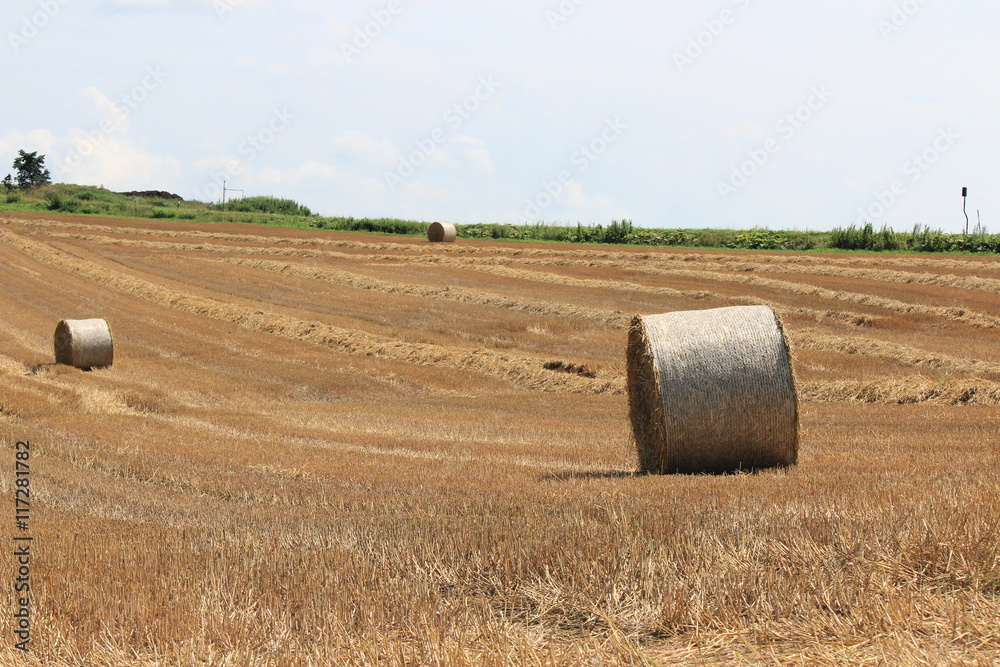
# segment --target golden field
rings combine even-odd
[[[13,536],[14,442],[31,440],[32,654],[15,651],[11,613],[4,614],[0,663],[39,665],[319,665],[998,664],[1000,648],[1000,257],[763,253],[484,242],[432,244],[417,239],[214,224],[4,214],[0,221],[0,428],[8,458],[0,466]],[[631,314],[761,303],[775,307],[789,333],[800,396],[800,464],[787,470],[723,476],[637,476],[624,391],[625,333]],[[115,366],[88,372],[53,364],[52,334],[60,318],[106,317],[115,335]],[[0,605],[14,609],[11,541],[0,564]]]

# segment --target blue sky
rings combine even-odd
[[[318,2],[313,0],[5,0],[0,11],[0,59],[5,103],[0,114],[0,164],[9,165],[20,148],[43,151],[56,180],[124,189],[169,190],[189,199],[217,200],[223,180],[251,195],[266,194],[294,199],[325,215],[388,216],[422,220],[599,223],[625,217],[642,226],[827,229],[867,220],[905,230],[917,223],[959,232],[963,226],[961,187],[968,186],[970,218],[1000,232],[999,151],[1000,4],[986,2],[721,0],[714,2],[612,2],[603,0]]]

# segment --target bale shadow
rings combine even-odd
[[[102,370],[109,367],[102,367],[98,366],[81,368],[67,364],[56,362],[51,362],[47,363],[32,364],[29,368],[31,375],[48,374],[65,374],[80,371],[80,372],[89,373],[96,370]]]
[[[647,473],[632,471],[613,470],[615,471],[598,471],[578,472],[550,473],[540,476],[540,481],[563,481],[579,479],[603,479],[630,478],[643,476]]]
[[[757,467],[755,468],[729,469],[723,470],[675,471],[623,471],[619,470],[609,471],[600,471],[549,473],[541,476],[540,481],[556,481],[606,479],[619,479],[653,477],[694,477],[699,476],[714,477],[752,476],[783,469],[772,467]]]

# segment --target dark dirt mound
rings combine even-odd
[[[116,193],[124,196],[148,198],[154,198],[174,200],[183,201],[183,198],[178,195],[164,191],[131,191],[129,192],[124,192]]]
[[[574,373],[584,377],[593,378],[597,377],[596,371],[585,365],[568,362],[561,360],[547,362],[543,364],[543,368],[550,370],[569,373]]]

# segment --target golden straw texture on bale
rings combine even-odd
[[[63,320],[58,323],[54,336],[54,343],[56,363],[68,365],[83,369],[111,366],[114,359],[113,340],[109,324],[103,319],[87,319],[85,320]]]
[[[642,472],[660,473],[716,473],[796,464],[798,447],[798,416],[795,383],[787,341],[779,317],[767,306],[744,306],[634,317],[628,333],[627,366],[630,415]]]
[[[450,223],[433,222],[429,225],[427,235],[430,242],[454,242],[457,237],[457,232],[454,224]]]

